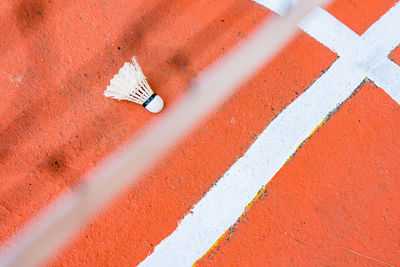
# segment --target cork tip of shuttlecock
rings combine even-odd
[[[153,113],[158,113],[162,110],[164,106],[164,102],[162,98],[160,96],[156,95],[151,101],[151,102],[146,105],[145,108],[149,111]]]

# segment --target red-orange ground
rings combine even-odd
[[[163,97],[168,107],[187,87],[194,77],[250,33],[271,12],[249,0],[195,1],[97,1],[91,0],[70,2],[36,0],[0,1],[0,91],[0,196],[0,242],[4,241],[61,192],[70,188],[79,181],[81,176],[155,118],[138,105],[104,98],[102,94],[109,81],[126,60],[136,55],[153,89]],[[230,99],[191,135],[172,151],[134,188],[130,188],[106,211],[88,225],[71,246],[53,259],[53,264],[66,266],[133,265],[144,259],[158,243],[174,231],[179,221],[225,171],[245,152],[254,139],[282,109],[294,100],[335,61],[336,55],[307,35],[301,33],[276,59]],[[369,106],[361,123],[330,127],[345,110],[340,110],[303,148],[293,160],[275,177],[271,191],[282,178],[279,194],[283,192],[288,202],[285,207],[283,200],[277,201],[283,213],[273,208],[274,202],[268,204],[274,216],[269,219],[277,223],[291,208],[301,188],[305,190],[307,178],[313,186],[304,196],[318,196],[325,204],[322,211],[332,216],[320,222],[320,228],[306,229],[316,244],[308,243],[314,250],[321,240],[320,231],[340,226],[333,214],[344,215],[331,205],[336,200],[345,202],[347,194],[325,199],[339,182],[347,185],[344,192],[353,190],[361,203],[374,203],[373,209],[379,209],[365,225],[354,224],[357,229],[376,223],[374,218],[399,199],[392,195],[392,201],[376,201],[376,195],[363,190],[374,184],[348,183],[347,178],[318,180],[315,176],[292,181],[283,174],[300,160],[310,168],[298,168],[295,172],[325,173],[325,166],[314,167],[313,160],[304,163],[303,155],[321,156],[330,147],[337,149],[339,162],[329,162],[341,166],[343,160],[353,161],[350,153],[356,153],[364,164],[374,157],[373,164],[362,166],[367,174],[383,179],[387,174],[379,172],[378,164],[394,164],[387,161],[386,147],[392,139],[394,150],[399,141],[394,122],[387,127],[387,119],[374,121],[378,116],[366,116],[371,113],[383,114],[387,118],[398,117],[398,107],[380,90],[367,85],[347,105],[353,106],[353,100]],[[378,7],[373,0],[359,1],[353,7],[349,1],[337,0],[329,10],[357,33],[362,33],[390,7],[394,1],[384,1]],[[380,131],[379,125],[385,125],[385,139],[382,145],[373,143],[375,150],[362,154],[367,147],[350,146],[338,148],[334,136],[345,137],[346,130],[354,135],[357,129],[362,132]],[[354,239],[351,249],[392,262],[394,258],[377,250],[362,250],[365,239]],[[263,214],[247,235],[257,238],[264,231],[273,231],[260,219],[271,214]],[[380,136],[378,132],[370,138],[356,137],[357,144],[369,144]],[[255,244],[245,243],[250,248],[260,244],[259,254],[266,247],[265,243],[252,240]],[[260,200],[248,211],[257,214],[264,200]],[[297,206],[298,214],[308,214],[310,207]],[[351,238],[346,231],[335,233],[334,238]],[[394,213],[385,213],[388,223],[399,218]],[[297,260],[297,247],[292,245],[288,251]],[[213,252],[213,261],[230,262]],[[321,137],[325,128],[334,129],[325,139]],[[388,236],[381,248],[390,248],[391,240]],[[319,142],[320,146],[309,152],[308,148],[314,142]],[[331,252],[339,257],[349,252],[337,250]],[[232,265],[240,259],[231,254]],[[398,187],[388,188],[389,192],[399,192]],[[376,234],[386,233],[386,229],[378,228]],[[301,187],[292,187],[289,182],[300,183]],[[229,243],[217,246],[230,250]],[[296,220],[285,222],[294,227]],[[380,239],[375,238],[371,244],[375,246]],[[327,254],[321,254],[321,260],[329,258]],[[368,234],[374,233],[374,229],[368,229]]]
[[[12,8],[3,7],[4,11],[15,12],[7,17],[24,13],[20,27],[15,26],[15,36],[10,36],[15,47],[2,47],[6,56],[0,64],[10,66],[7,74],[2,77],[9,92],[7,102],[2,103],[2,152],[2,176],[7,178],[2,184],[1,191],[3,198],[0,212],[3,224],[1,231],[2,240],[14,232],[35,213],[63,190],[75,184],[81,176],[109,153],[113,151],[152,118],[142,107],[103,98],[102,93],[111,77],[130,56],[136,55],[153,87],[165,100],[168,105],[186,87],[196,74],[214,61],[249,32],[268,14],[267,10],[249,1],[230,1],[196,4],[182,1],[173,3],[166,2],[138,3],[127,2],[116,4],[77,2],[66,6],[61,4],[32,5],[25,2]],[[58,264],[66,265],[111,263],[115,265],[134,264],[144,259],[161,240],[174,230],[178,222],[211,186],[248,147],[271,119],[300,94],[334,62],[336,55],[303,33],[279,57],[240,92],[232,97],[213,117],[165,158],[150,175],[146,176],[140,185],[128,191],[113,208],[92,223],[71,248],[57,258]]]

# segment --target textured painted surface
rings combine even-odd
[[[304,35],[285,51],[285,55],[265,70],[247,87],[243,91],[236,95],[208,122],[203,125],[201,130],[193,135],[181,146],[174,150],[141,185],[134,190],[125,203],[123,209],[114,208],[112,212],[113,217],[104,217],[91,231],[94,236],[100,236],[100,241],[106,240],[111,245],[104,247],[100,245],[95,249],[101,252],[93,255],[90,251],[84,250],[92,240],[87,241],[83,237],[80,243],[71,249],[71,253],[66,256],[67,263],[76,262],[76,255],[82,255],[82,258],[89,258],[89,262],[135,262],[144,258],[153,248],[157,244],[174,230],[178,222],[212,185],[240,155],[244,153],[253,139],[268,123],[281,108],[294,99],[315,79],[320,75],[323,70],[333,62],[336,56],[308,37]],[[305,54],[316,53],[314,57],[309,58],[310,69],[307,75],[303,75],[303,71],[297,63],[306,60]],[[115,250],[117,254],[111,256],[109,251],[118,244]],[[269,76],[280,78],[273,81],[264,79]],[[319,61],[317,55],[325,56],[325,60]],[[127,207],[126,203],[130,203],[134,207]],[[300,91],[293,90],[300,85]],[[301,49],[305,52],[299,53],[297,49]],[[290,69],[286,69],[287,64],[291,65]],[[119,236],[114,236],[116,232],[120,232]],[[109,255],[109,260],[103,255]],[[104,225],[108,225],[104,232]]]
[[[21,0],[0,2],[0,88],[2,95],[0,102],[0,241],[4,240],[59,193],[72,187],[83,174],[140,129],[156,118],[137,105],[105,99],[101,94],[111,78],[125,61],[136,54],[153,88],[167,101],[167,108],[196,75],[248,34],[270,12],[251,1],[90,1],[59,2],[55,1]],[[400,262],[398,245],[399,197],[399,106],[380,89],[368,83],[314,135],[268,186],[268,191],[260,197],[236,225],[209,255],[202,259],[201,264],[278,263],[296,264],[379,265],[377,261],[366,256],[396,264]],[[248,148],[255,138],[281,110],[303,93],[335,60],[335,54],[306,34],[302,34],[268,66],[177,147],[173,149],[137,187],[132,188],[87,227],[68,249],[56,257],[54,264],[67,266],[132,265],[144,259],[158,243],[175,230],[178,223],[224,173]],[[328,9],[338,19],[360,35],[397,1],[337,1]],[[400,64],[400,50],[396,49],[389,58]],[[348,51],[359,50],[353,43],[347,46],[342,44]]]
[[[381,0],[377,1],[369,0],[337,0],[329,7],[328,11],[355,32],[360,35],[362,34],[390,8],[399,0]]]
[[[231,266],[292,265],[311,266],[320,265],[357,266],[364,265],[383,266],[377,259],[396,266],[400,261],[399,246],[400,234],[398,230],[398,223],[400,219],[400,167],[399,134],[400,130],[400,110],[398,104],[379,88],[368,82],[346,103],[306,143],[295,156],[273,179],[267,186],[267,190],[242,217],[236,226],[232,227],[214,249],[199,262],[199,266]],[[366,255],[362,256],[354,252]]]
[[[0,132],[1,174],[0,235],[2,242],[42,207],[47,204],[60,192],[73,186],[82,175],[154,117],[138,106],[103,98],[102,93],[109,80],[118,70],[121,65],[133,55],[137,56],[153,88],[169,103],[182,92],[193,77],[241,39],[269,14],[267,10],[249,1],[198,2],[176,1],[139,2],[125,1],[77,1],[70,3],[39,1],[20,1],[15,3],[7,2],[0,3],[1,21],[0,35],[8,37],[0,45],[0,78],[2,94],[0,101]],[[280,110],[302,93],[335,59],[336,55],[311,38],[303,34],[241,91],[235,95],[208,121],[196,132],[171,152],[139,186],[129,190],[117,203],[88,226],[73,245],[56,259],[57,265],[98,265],[103,262],[115,265],[133,264],[145,258],[154,246],[174,230],[178,222],[224,172],[248,147],[256,136]]]
[[[316,81],[298,98],[272,121],[242,158],[237,161],[218,181],[214,187],[193,207],[193,212],[185,216],[175,231],[155,248],[155,252],[144,261],[145,266],[173,265],[186,266],[192,263],[215,243],[226,230],[231,227],[243,212],[244,208],[255,196],[263,192],[262,188],[288,159],[299,145],[309,136],[325,117],[350,95],[367,76],[384,86],[384,91],[400,104],[398,91],[400,72],[400,68],[386,57],[400,41],[400,36],[398,30],[400,26],[400,5],[396,5],[375,22],[362,36],[358,35],[337,19],[322,9],[317,9],[299,26],[314,38],[339,54],[339,59]],[[274,2],[259,1],[264,5],[279,13],[289,3],[285,2]]]

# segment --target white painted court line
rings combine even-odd
[[[268,8],[278,14],[282,16],[287,13],[288,10],[296,5],[299,1],[300,0],[255,0],[255,2],[257,2],[262,5]]]
[[[98,212],[130,185],[136,183],[142,173],[153,165],[158,158],[187,134],[204,118],[219,106],[230,95],[258,70],[273,58],[279,50],[283,46],[298,32],[297,25],[305,15],[316,6],[329,2],[331,0],[303,0],[284,17],[275,16],[262,22],[248,37],[243,40],[228,53],[222,56],[208,68],[198,75],[186,92],[174,103],[173,108],[167,110],[160,115],[156,123],[145,128],[117,151],[108,156],[83,178],[81,183],[72,190],[60,196],[37,215],[22,229],[11,237],[0,249],[0,266],[35,266],[43,264],[46,259],[53,254]]]
[[[366,42],[379,48],[383,51],[389,51],[396,47],[399,43],[400,37],[400,26],[399,15],[400,3],[397,3],[391,10],[382,16],[380,20],[375,23],[361,36]]]
[[[400,4],[397,4],[376,23],[361,36],[359,36],[324,10],[317,8],[313,13],[313,19],[307,19],[299,25],[305,32],[338,54],[341,58],[345,58],[355,67],[363,70],[366,76],[372,80],[394,99],[398,103],[400,103],[400,67],[388,59],[388,54],[399,44],[400,40],[400,23],[399,17],[395,17],[400,15]],[[385,27],[386,24],[390,26]]]
[[[398,103],[400,103],[400,96],[399,77],[400,68],[388,59],[388,55],[400,42],[400,4],[398,3],[393,7],[376,22],[361,36],[358,35],[326,11],[320,8],[316,8],[313,13],[299,24],[300,28],[312,37],[336,53],[342,58],[347,58],[350,64],[359,69],[363,69],[366,75],[385,91]],[[293,0],[280,1],[278,0],[267,1],[257,0],[257,2],[279,14],[284,14],[285,7],[290,5]]]
[[[361,57],[360,54],[365,54],[364,50],[368,47],[362,41],[358,35],[326,11],[320,8],[317,8],[313,10],[312,14],[300,23],[299,27],[309,35],[336,53],[341,57],[357,56],[357,59]]]
[[[142,262],[142,266],[189,266],[206,253],[207,251],[230,226],[234,224],[245,208],[253,199],[261,188],[272,178],[296,149],[324,119],[328,113],[334,109],[350,95],[359,84],[365,76],[363,72],[354,73],[352,69],[348,69],[349,63],[339,58],[332,67],[304,93],[290,105],[274,120],[268,126],[242,158],[237,161],[223,176],[218,182],[193,209],[193,214],[186,215],[174,233],[160,243],[155,249],[154,253]]]
[[[371,70],[366,75],[371,78],[377,85],[385,90],[393,99],[400,103],[400,67],[393,62],[389,60],[385,60],[380,64],[376,66]]]
[[[175,231],[157,246],[152,254],[141,263],[142,266],[189,266],[205,254],[208,250],[242,214],[247,204],[251,202],[258,192],[277,172],[296,149],[313,131],[322,122],[326,116],[348,97],[369,74],[374,79],[399,103],[398,93],[400,80],[399,67],[387,59],[387,55],[400,41],[400,35],[389,32],[400,28],[391,26],[400,24],[400,5],[396,5],[371,28],[363,38],[358,36],[328,13],[318,8],[313,15],[315,19],[310,18],[302,23],[301,27],[314,38],[338,53],[341,57],[307,90],[273,120],[245,154],[229,169],[217,183],[193,209],[193,214],[188,214],[181,222]],[[258,1],[266,6],[270,3],[284,10],[292,1],[279,1]],[[397,38],[391,38],[390,34],[394,34]],[[387,37],[380,38],[382,34]]]

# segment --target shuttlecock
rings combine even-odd
[[[118,100],[127,100],[136,103],[140,104],[144,107],[149,111],[153,113],[158,113],[163,109],[164,103],[161,97],[154,93],[146,80],[146,78],[141,69],[135,58],[136,57],[132,57],[132,63],[126,62],[123,66],[110,82],[110,84],[105,91],[104,94],[107,97],[111,97]]]

